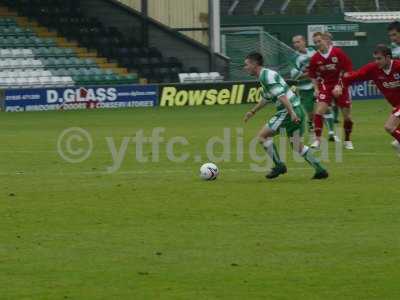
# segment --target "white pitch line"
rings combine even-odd
[[[14,172],[0,172],[0,176],[32,176],[41,175],[64,176],[87,175],[138,175],[155,174],[159,175],[168,174],[174,174],[178,173],[183,174],[193,174],[198,172],[196,170],[180,169],[174,170],[140,170],[118,171],[114,173],[110,173],[106,171],[89,171],[67,172],[26,172],[22,171]],[[220,173],[232,172],[255,173],[265,173],[263,172],[256,172],[248,168],[222,168]],[[344,166],[339,169],[348,170],[368,170],[385,169],[389,166],[359,167],[348,167]],[[310,167],[291,167],[288,169],[297,171],[312,170]]]

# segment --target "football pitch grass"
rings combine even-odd
[[[382,128],[390,109],[383,100],[354,102],[354,152],[343,151],[343,162],[332,161],[323,163],[329,168],[330,178],[324,181],[311,181],[313,172],[305,162],[288,161],[288,174],[269,182],[262,173],[251,171],[249,153],[245,145],[243,161],[237,161],[234,143],[230,151],[231,162],[217,162],[222,172],[218,180],[211,182],[200,181],[198,171],[204,159],[206,141],[213,136],[223,136],[223,128],[230,128],[235,142],[235,128],[243,128],[246,146],[275,108],[267,107],[245,125],[241,122],[248,105],[206,107],[23,113],[2,113],[0,119],[0,229],[0,299],[233,299],[400,299],[400,218],[399,159],[390,145],[391,139]],[[162,135],[166,141],[176,136],[186,137],[190,144],[176,146],[176,155],[188,152],[192,157],[182,164],[167,160],[165,144],[160,145],[159,162],[150,162],[154,151],[148,144],[143,153],[151,158],[147,163],[135,161],[135,144],[129,143],[121,168],[111,174],[106,171],[113,163],[106,137],[112,137],[118,150],[125,137],[133,137],[141,128],[147,137],[156,126],[164,128]],[[57,152],[57,142],[61,133],[69,127],[81,127],[89,133],[93,141],[93,151],[85,162],[73,164],[64,161]],[[73,147],[84,147],[84,141],[71,140]],[[195,161],[192,155],[202,155],[202,162]],[[330,144],[331,153],[335,146]]]

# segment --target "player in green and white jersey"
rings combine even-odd
[[[291,76],[293,80],[298,80],[297,89],[298,89],[302,104],[304,109],[308,115],[308,122],[309,130],[312,131],[313,127],[313,118],[315,102],[314,91],[313,85],[311,81],[307,76],[307,71],[310,59],[316,52],[312,47],[306,47],[305,40],[303,36],[296,36],[292,39],[294,48],[297,52],[294,63],[295,67],[291,71]]]
[[[245,60],[245,64],[244,68],[247,73],[258,78],[262,87],[264,97],[258,104],[245,114],[244,121],[246,122],[267,104],[267,99],[274,103],[276,108],[276,113],[258,133],[258,139],[267,153],[273,161],[275,166],[272,169],[266,176],[269,180],[287,172],[286,166],[280,157],[276,147],[273,141],[273,137],[281,128],[285,128],[292,145],[315,170],[315,174],[313,179],[323,179],[328,177],[328,173],[325,169],[314,156],[309,148],[303,144],[302,139],[304,128],[305,115],[298,96],[294,94],[285,81],[276,71],[263,67],[264,62],[261,54],[255,52],[248,55]]]
[[[291,71],[291,77],[299,82],[297,86],[303,107],[308,115],[308,127],[310,132],[314,131],[313,130],[313,122],[315,101],[314,88],[312,83],[308,76],[308,68],[311,57],[317,52],[311,47],[307,47],[305,37],[300,35],[297,35],[292,38],[293,47],[298,52],[294,63],[295,67]],[[324,116],[329,132],[329,141],[339,141],[335,134],[334,125],[333,115],[331,109]]]
[[[397,22],[392,22],[388,27],[388,32],[391,43],[390,47],[392,51],[392,57],[395,58],[400,59],[400,22],[396,21]]]

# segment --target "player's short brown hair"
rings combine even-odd
[[[306,40],[305,36],[298,34],[299,35],[295,35],[291,38],[293,39],[296,38],[300,38],[301,40],[306,41]]]
[[[253,52],[249,53],[246,57],[246,59],[248,59],[256,63],[261,66],[263,66],[264,62],[264,58],[263,58],[262,54],[261,54],[257,52]]]
[[[327,40],[332,40],[332,38],[333,38],[331,33],[327,32],[315,32],[312,37],[315,38],[313,37],[317,37],[319,36],[324,39]]]
[[[313,33],[312,37],[314,38],[318,36],[319,36],[323,37],[323,33],[321,32],[316,32],[314,33]]]
[[[323,32],[322,35],[322,37],[326,39],[333,40],[333,37],[331,33],[329,32]]]
[[[393,22],[389,24],[387,29],[388,31],[392,31],[394,30],[398,32],[400,32],[400,22],[398,21],[394,21],[396,22]]]
[[[379,44],[375,47],[374,54],[382,54],[384,56],[388,56],[392,57],[392,51],[389,47],[384,44]]]

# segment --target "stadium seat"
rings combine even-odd
[[[11,49],[1,49],[0,52],[0,57],[3,59],[7,58],[11,58],[12,56],[12,54]]]
[[[54,86],[62,86],[63,81],[62,78],[63,77],[56,76],[52,76],[51,79],[50,84]]]
[[[183,83],[188,82],[214,82],[223,81],[224,78],[217,72],[213,72],[209,73],[180,73],[179,76],[179,81]]]
[[[70,73],[69,72],[68,70],[64,68],[59,68],[61,69],[54,69],[52,72],[53,75],[58,76],[66,76]]]
[[[38,77],[28,77],[27,84],[29,87],[34,88],[34,87],[38,87],[42,86],[42,84],[39,79]]]
[[[70,86],[74,85],[74,82],[72,78],[68,76],[63,76],[61,77],[62,85],[65,86]]]
[[[9,78],[5,78],[5,83],[8,89],[9,88],[17,88],[16,79],[11,77]]]
[[[5,69],[10,68],[11,61],[12,60],[8,58],[6,59],[1,59],[0,62],[0,69]]]
[[[224,78],[220,73],[216,72],[210,72],[209,75],[212,81],[224,81]]]
[[[88,81],[88,79],[87,81],[88,75],[78,75],[80,76],[76,76],[72,77],[75,83],[81,85],[86,85]]]
[[[22,87],[27,87],[27,78],[21,77],[17,77],[16,79],[15,77],[16,84],[17,86]]]
[[[9,77],[16,78],[14,77],[19,77],[20,73],[16,71],[10,70],[3,70],[2,72],[1,70],[1,75],[0,77],[5,78]]]
[[[51,78],[53,77],[46,77],[42,76],[44,77],[38,77],[38,80],[41,86],[51,86],[52,84],[52,80]]]
[[[39,73],[38,76],[47,77],[51,77],[52,75],[50,71],[46,70],[38,70],[37,72]]]

